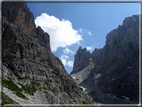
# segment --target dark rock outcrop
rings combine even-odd
[[[90,61],[89,57],[90,59],[90,53],[89,51],[88,53],[86,48],[82,49],[81,48],[80,46],[75,56],[74,66],[73,67],[73,71],[70,73],[72,74],[76,73],[80,71],[84,68],[88,66]]]
[[[67,72],[66,72],[62,63],[50,50],[49,34],[43,32],[43,31],[39,26],[37,29],[37,33],[35,33],[35,27],[33,21],[33,17],[31,13],[27,7],[25,3],[3,3],[3,13],[6,18],[4,16],[2,19],[2,60],[3,82],[3,94],[4,94],[15,101],[20,104],[75,104],[94,103],[91,97],[90,97],[84,92],[80,88]],[[22,13],[25,17],[19,20],[20,17]],[[4,8],[6,6],[9,8]],[[32,30],[28,29],[32,28]]]
[[[117,96],[119,97],[122,96],[126,96],[130,98],[130,100],[134,101],[138,101],[139,89],[139,16],[134,15],[134,16],[126,18],[125,19],[123,22],[123,25],[112,31],[107,35],[106,40],[106,44],[103,49],[103,51],[100,58],[100,61],[96,64],[100,66],[96,69],[95,67],[93,72],[100,73],[103,75],[98,79],[98,83],[99,87],[103,92],[108,93],[112,93]],[[108,86],[109,88],[109,89],[107,88]]]
[[[2,16],[4,16],[9,22],[13,22],[12,23],[17,25],[20,26],[20,27],[24,32],[33,36],[37,35],[36,34],[36,26],[35,26],[33,14],[29,11],[29,8],[28,8],[26,3],[24,2],[17,3],[15,2],[10,2],[12,3],[6,2],[2,2]]]
[[[96,66],[93,68],[90,74],[90,77],[89,77],[82,83],[87,85],[91,80],[92,85],[97,84],[98,89],[103,93],[112,95],[112,96],[116,95],[115,96],[121,99],[125,99],[125,97],[131,101],[135,101],[133,102],[138,103],[139,99],[139,17],[138,15],[134,15],[131,17],[126,18],[123,22],[122,27],[121,25],[116,29],[112,30],[108,35],[107,33],[105,46],[101,49],[95,49],[93,53],[90,55],[92,59]],[[91,96],[95,98],[96,99],[95,95],[97,95],[94,89],[91,93]],[[97,79],[94,79],[94,76],[92,76],[92,72],[96,77],[99,76]],[[77,68],[84,69],[82,65],[81,65]],[[76,62],[76,58],[75,56],[75,60],[74,64]],[[96,100],[99,101],[99,98]],[[104,102],[102,103],[106,103],[108,102]],[[90,86],[86,87],[89,88],[89,87]],[[101,99],[100,102],[102,102]]]
[[[51,51],[50,44],[50,38],[49,40],[50,37],[48,33],[44,33],[44,31],[40,28],[42,27],[38,26],[37,31],[36,39],[37,37],[39,41],[40,40],[43,44],[46,49],[50,51]]]

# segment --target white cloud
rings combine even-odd
[[[66,60],[70,58],[69,57],[63,54],[60,58],[64,66],[67,66],[65,65],[72,67],[73,67],[73,61],[68,61]]]
[[[83,28],[79,29],[79,32],[82,33],[84,32],[90,35],[91,35],[93,34],[89,31],[85,29],[81,29]]]
[[[68,54],[69,53],[73,54],[74,52],[71,50],[67,48],[69,47],[66,47],[63,51],[64,54]]]
[[[91,35],[93,34],[89,31],[88,34]]]
[[[87,50],[92,50],[94,48],[92,47],[86,47]]]
[[[73,29],[72,27],[72,23],[68,20],[62,19],[61,21],[57,18],[53,16],[49,16],[48,14],[44,13],[42,13],[40,17],[39,15],[35,20],[35,22],[36,26],[40,26],[45,32],[49,33],[50,37],[51,49],[54,53],[58,48],[59,47],[64,47],[69,46],[76,43],[79,43],[79,41],[83,40],[82,37],[82,35],[78,34],[79,31]]]
[[[73,61],[68,61],[67,65],[71,67],[73,67]]]
[[[87,34],[91,35],[93,34],[89,31],[85,29],[84,30]]]
[[[81,32],[83,32],[82,29],[83,28],[79,29],[79,32],[83,33]]]

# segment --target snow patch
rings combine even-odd
[[[82,87],[83,91],[85,91],[87,93],[89,93],[90,90],[84,86],[80,86],[81,89]]]
[[[120,99],[114,95],[111,97],[118,99]]]
[[[76,79],[76,77],[71,77],[74,79]]]
[[[97,79],[102,75],[100,74],[96,74],[95,77],[95,79]]]
[[[129,100],[129,97],[123,96],[122,97],[126,99],[124,100]]]

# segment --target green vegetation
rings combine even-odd
[[[19,77],[16,79],[21,80],[26,79],[23,77]]]
[[[45,90],[55,92],[60,92],[55,90],[54,89],[50,90],[44,87],[42,88]],[[43,92],[48,93],[46,91]]]
[[[22,91],[23,90],[27,93],[31,95],[35,95],[33,94],[39,89],[37,88],[41,85],[39,83],[32,81],[30,86],[25,85],[27,86],[25,86],[19,83],[22,87]]]
[[[91,102],[86,99],[87,98],[83,98],[89,103],[87,104],[91,104]]]
[[[2,80],[3,85],[12,91],[16,93],[17,96],[24,99],[29,99],[27,97],[22,94],[22,89],[21,89],[15,84],[14,83],[11,79],[7,80]]]
[[[15,84],[14,83],[11,79],[12,78],[8,78],[8,80],[3,80],[3,85],[7,88],[14,92],[17,96],[24,99],[29,99],[24,95],[22,93],[23,90],[24,92],[30,94],[28,95],[32,95],[39,89],[40,83],[38,83],[34,81],[31,80],[31,84],[29,86],[27,85],[24,86],[23,84],[19,83],[18,84],[22,87],[20,88]],[[17,79],[26,79],[24,78],[18,77]]]
[[[84,101],[83,102],[83,103],[84,104],[89,104]]]
[[[18,103],[14,101],[14,100],[10,98],[6,95],[3,93],[2,94],[2,102],[3,100],[2,104],[18,104]]]

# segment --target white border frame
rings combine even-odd
[[[20,106],[30,106],[37,107],[48,106],[46,107],[50,106],[54,106],[52,107],[57,106],[85,106],[83,107],[92,106],[99,106],[97,107],[104,106],[113,106],[111,107],[118,106],[129,106],[129,107],[133,106],[131,107],[136,106],[141,106],[142,99],[141,98],[141,79],[142,81],[141,76],[141,52],[142,54],[141,47],[141,38],[142,40],[141,36],[142,30],[141,28],[142,24],[141,26],[142,21],[141,23],[142,9],[142,1],[140,0],[87,0],[89,1],[85,0],[25,0],[27,2],[67,2],[67,3],[71,2],[76,3],[74,2],[78,2],[82,3],[80,2],[92,3],[90,2],[95,3],[99,3],[97,2],[102,3],[139,3],[139,11],[140,9],[139,14],[139,104],[63,104],[65,105],[57,104],[23,104]],[[7,1],[11,2],[9,1],[13,2],[12,1],[16,2],[20,2],[25,1],[23,0],[0,0],[0,1],[4,1],[9,2]],[[19,106],[19,104],[4,104],[4,107],[11,106],[11,107],[14,106]],[[2,98],[0,95],[0,99]],[[1,14],[1,10],[0,12]],[[1,16],[0,18],[1,20]],[[1,37],[1,33],[0,36]],[[1,67],[1,63],[0,65]],[[1,101],[0,103],[1,105]],[[0,39],[1,41],[1,38]]]

